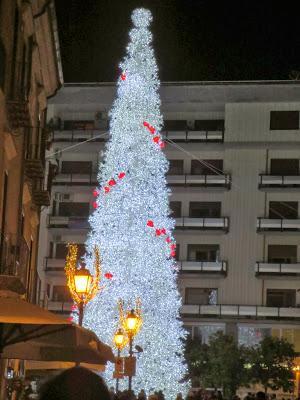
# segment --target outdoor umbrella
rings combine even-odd
[[[102,343],[93,332],[74,324],[39,307],[23,300],[13,293],[0,291],[0,353],[2,358],[13,358],[26,360],[80,362],[105,365],[109,361],[114,362],[114,356],[110,347]]]

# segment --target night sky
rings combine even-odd
[[[56,0],[56,4],[64,77],[65,82],[110,82],[115,81],[119,72],[118,65],[125,53],[125,49],[128,42],[128,32],[131,26],[130,14],[134,8],[144,6],[152,11],[154,19],[152,30],[154,37],[153,43],[159,68],[159,74],[162,81],[253,80],[289,79],[289,73],[293,70],[300,70],[300,1],[279,1],[279,5],[270,0],[126,0]]]

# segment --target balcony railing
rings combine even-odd
[[[300,175],[294,175],[296,176],[288,175],[272,175],[260,174],[259,188],[276,187],[300,187]]]
[[[300,219],[282,219],[260,218],[260,216],[257,220],[257,231],[299,231],[300,229]]]
[[[12,129],[28,127],[31,126],[29,111],[27,101],[16,99],[18,100],[10,100],[6,102],[6,106],[8,119],[10,125]]]
[[[58,216],[48,215],[48,227],[51,228],[60,228],[79,229],[89,229],[88,217],[80,217]]]
[[[49,140],[53,141],[54,142],[80,142],[85,141],[89,139],[93,139],[93,142],[103,142],[107,140],[107,135],[104,134],[107,132],[107,129],[93,129],[91,130],[54,130],[51,134]]]
[[[54,312],[59,313],[67,314],[71,312],[73,303],[70,301],[57,301],[51,300],[49,299],[47,303],[47,309]]]
[[[183,305],[181,308],[181,315],[187,317],[191,316],[196,317],[217,317],[258,318],[292,318],[300,319],[300,308],[294,307],[271,307],[263,306],[231,305],[219,305]]]
[[[186,229],[209,230],[221,230],[227,232],[228,232],[229,226],[229,218],[227,217],[211,218],[207,217],[203,218],[181,217],[180,218],[176,218],[176,229]]]
[[[164,136],[168,139],[170,139],[176,142],[224,142],[224,130],[198,130],[200,131],[192,130],[184,130],[178,131],[172,130],[163,131]]]
[[[257,262],[255,265],[255,271],[256,275],[268,275],[266,274],[275,275],[300,275],[300,263],[287,263]]]
[[[177,264],[179,267],[179,272],[182,273],[206,273],[219,274],[226,275],[227,271],[227,262],[225,261],[178,261]]]
[[[182,130],[178,131],[172,130],[164,131],[163,129],[162,133],[165,138],[172,140],[176,142],[224,142],[224,130]],[[79,142],[94,138],[96,138],[92,141],[103,142],[107,140],[107,135],[103,135],[109,130],[105,129],[96,129],[92,130],[54,130],[51,135],[50,140],[54,142]]]
[[[25,173],[28,178],[33,179],[43,179],[44,175],[45,155],[45,149],[42,143],[38,144],[32,144],[28,146],[28,150],[25,159]]]
[[[44,262],[44,268],[46,272],[63,272],[64,274],[65,260],[66,259],[60,259],[49,257],[45,257]]]
[[[79,185],[83,186],[96,185],[98,184],[97,178],[97,174],[96,173],[84,174],[85,173],[66,174],[58,173],[60,174],[56,175],[52,182],[52,185]]]
[[[168,184],[171,186],[189,186],[218,187],[222,187],[230,189],[231,183],[231,177],[228,173],[223,175],[168,175],[167,178]]]

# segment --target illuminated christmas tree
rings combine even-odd
[[[160,131],[163,123],[160,108],[158,71],[151,43],[152,37],[149,28],[152,18],[151,13],[145,9],[137,9],[132,13],[133,28],[130,32],[130,42],[127,48],[127,55],[120,65],[121,71],[117,86],[117,97],[111,110],[109,139],[104,154],[104,159],[98,175],[99,187],[95,189],[94,214],[90,217],[91,231],[86,244],[88,253],[92,254],[95,245],[99,246],[105,287],[87,307],[85,312],[84,325],[95,331],[106,343],[111,344],[118,320],[118,299],[133,303],[140,297],[142,304],[143,326],[134,341],[144,349],[137,361],[137,373],[133,380],[133,387],[136,391],[144,388],[148,393],[154,390],[163,390],[167,399],[175,398],[178,392],[186,393],[187,384],[178,383],[186,373],[183,356],[183,340],[185,333],[179,318],[179,310],[181,302],[176,283],[175,254],[175,244],[173,236],[174,220],[169,217],[169,192],[167,188],[165,175],[168,169],[168,162],[163,152],[164,144]],[[92,256],[86,259],[89,269],[93,269]],[[112,371],[108,370],[107,375],[111,379]],[[127,387],[127,382],[123,382],[123,388]]]

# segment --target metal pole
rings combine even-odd
[[[79,326],[82,326],[83,318],[83,302],[80,302],[78,306],[79,312]]]
[[[133,337],[134,336],[130,335],[129,340],[129,357],[132,357],[133,355]],[[130,390],[131,392],[132,386],[132,376],[129,376],[128,383],[128,390]]]
[[[116,395],[118,393],[119,389],[119,378],[116,378]],[[120,357],[120,353],[121,353],[119,348],[118,351],[117,356]]]

